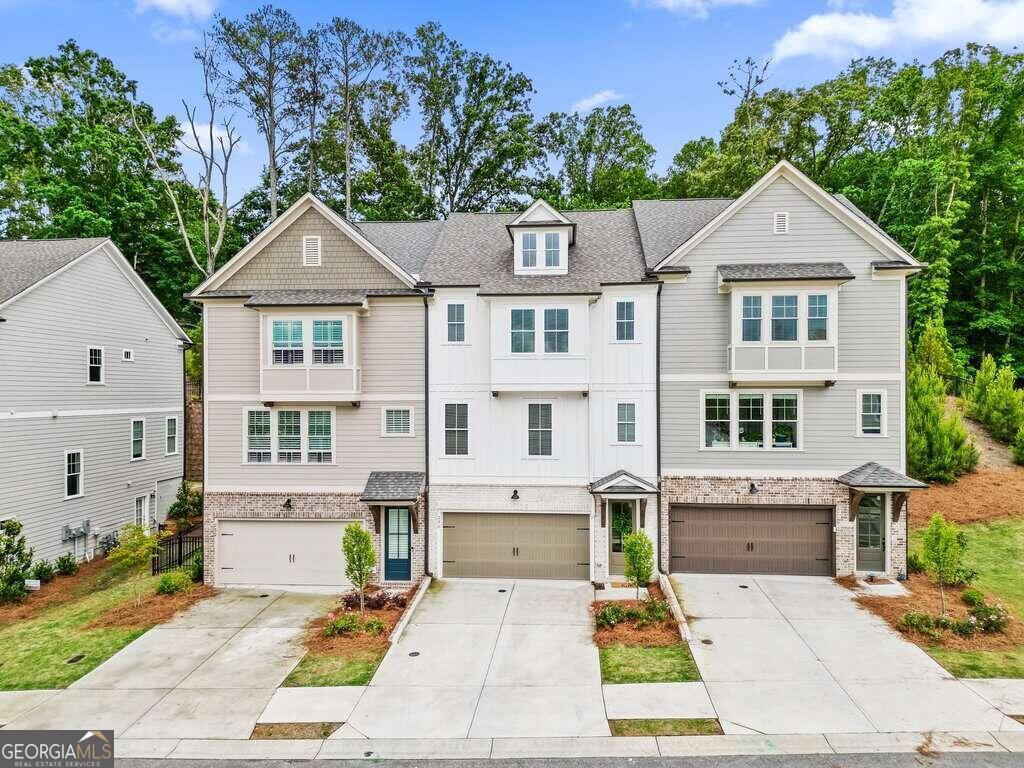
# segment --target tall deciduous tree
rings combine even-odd
[[[316,25],[304,34],[297,54],[291,63],[292,67],[293,94],[294,102],[292,110],[306,134],[302,142],[305,165],[305,184],[307,192],[316,192],[319,184],[318,149],[319,135],[324,117],[331,105],[331,73],[333,62],[327,43],[327,28],[322,25]]]

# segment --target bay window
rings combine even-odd
[[[313,320],[312,325],[313,365],[338,365],[344,363],[342,320]]]
[[[742,324],[741,337],[743,342],[759,342],[761,338],[762,310],[762,296],[742,296]]]
[[[272,324],[272,347],[273,355],[272,360],[275,365],[295,365],[304,363],[303,335],[302,320],[274,320]]]
[[[828,337],[828,296],[824,294],[810,294],[808,298],[807,335],[807,341],[826,341]]]
[[[798,297],[794,295],[774,295],[771,302],[772,312],[771,319],[772,341],[796,341],[798,330]]]

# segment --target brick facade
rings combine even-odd
[[[856,567],[856,522],[850,519],[850,488],[831,478],[694,477],[668,476],[662,479],[661,512],[660,518],[661,532],[660,570],[667,571],[670,561],[669,510],[672,504],[802,505],[827,505],[835,508],[835,537],[834,544],[835,576],[854,574]],[[896,576],[906,572],[906,507],[896,520],[892,521],[887,532],[886,545],[888,549],[889,575]],[[759,491],[755,494],[749,493],[750,482],[755,482]]]
[[[376,531],[370,507],[359,499],[359,495],[350,493],[272,493],[240,492],[234,493],[217,492],[206,494],[204,500],[204,582],[215,584],[216,566],[215,550],[220,519],[327,520],[360,520],[371,533],[378,559],[376,584],[403,586],[417,582],[424,576],[424,557],[427,520],[427,505],[425,496],[420,496],[415,505],[415,513],[420,523],[410,535],[411,582],[383,582],[383,531]],[[286,511],[282,506],[286,498],[291,498],[292,508]]]

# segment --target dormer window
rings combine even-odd
[[[558,232],[547,232],[545,235],[545,267],[558,267],[560,262],[560,236]]]
[[[526,276],[563,275],[568,273],[569,250],[575,242],[576,224],[542,200],[537,200],[506,225],[513,245],[513,260],[514,274]]]
[[[537,233],[528,232],[522,234],[522,266],[528,268],[535,268],[537,265]]]

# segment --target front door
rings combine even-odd
[[[410,510],[406,507],[386,507],[385,512],[385,580],[390,581],[407,581],[411,579],[410,539]]]
[[[634,531],[634,501],[609,501],[610,516],[609,537],[609,574],[618,575],[624,574],[623,542],[626,535]]]
[[[884,528],[885,511],[884,494],[867,494],[860,499],[857,512],[857,570],[880,572],[885,571],[885,558],[884,549],[885,543]]]

